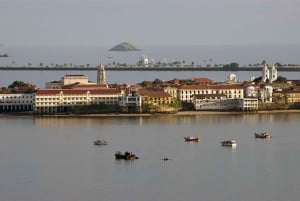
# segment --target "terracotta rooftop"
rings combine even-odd
[[[141,96],[155,97],[158,98],[167,98],[172,97],[172,96],[164,91],[160,90],[161,91],[154,91],[142,90],[138,92]]]
[[[226,97],[226,95],[224,94],[195,94],[197,95],[193,95],[197,98],[202,99],[214,97]]]
[[[113,88],[108,88],[106,89],[89,89],[91,90],[83,89],[40,89],[36,91],[36,94],[39,95],[57,95],[61,93],[61,92],[64,94],[72,94],[76,95],[81,94],[86,94],[89,90],[90,94],[119,94],[120,92],[120,90]]]
[[[208,78],[198,77],[200,78],[194,78],[193,80],[198,83],[213,83],[213,80],[212,80]]]
[[[219,84],[221,85],[184,85],[179,87],[179,89],[196,90],[203,89],[201,90],[210,89],[242,89],[244,88],[243,85],[239,84],[221,84],[223,85]]]

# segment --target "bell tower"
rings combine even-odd
[[[106,74],[104,66],[101,61],[100,64],[97,70],[97,84],[100,85],[106,85],[107,88]]]

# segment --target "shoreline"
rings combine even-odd
[[[116,113],[94,114],[57,114],[49,115],[51,114],[41,115],[35,115],[31,113],[0,113],[0,117],[20,117],[24,116],[29,117],[27,116],[38,117],[67,117],[65,118],[74,117],[147,117],[168,116],[186,116],[207,115],[249,115],[266,114],[287,113],[300,113],[300,110],[296,110],[292,109],[294,110],[270,110],[260,111],[250,112],[228,111],[180,111],[176,113],[152,113],[154,114],[148,113],[134,114],[120,113]]]

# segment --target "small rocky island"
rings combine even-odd
[[[127,42],[122,42],[124,43],[121,43],[115,46],[108,51],[139,51],[141,50],[137,48],[133,45]]]

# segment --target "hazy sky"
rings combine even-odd
[[[106,46],[111,47],[122,42],[129,42],[137,46],[148,45],[188,45],[193,44],[198,45],[249,44],[289,44],[300,43],[300,0],[0,0],[0,43],[9,46]]]

